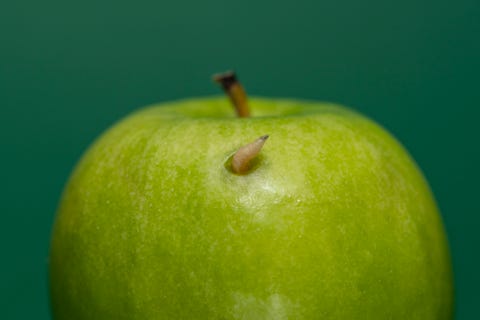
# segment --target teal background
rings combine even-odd
[[[480,256],[479,132],[480,100],[480,4],[478,0],[438,1],[423,0],[387,1],[376,0],[284,1],[113,1],[8,0],[0,2],[0,197],[0,262],[0,319],[49,319],[46,271],[50,230],[61,191],[73,166],[92,140],[117,120],[143,105],[187,97],[216,94],[221,91],[209,80],[212,73],[232,68],[236,70],[249,92],[256,95],[291,97],[332,101],[351,106],[382,124],[401,140],[421,166],[438,200],[451,244],[456,283],[456,313],[458,320],[479,318]]]

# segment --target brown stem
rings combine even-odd
[[[258,155],[269,136],[265,135],[258,138],[257,140],[242,147],[233,155],[232,162],[232,169],[234,173],[241,174],[248,172],[249,168],[250,161]]]
[[[243,87],[238,80],[234,72],[232,71],[228,71],[223,73],[219,74],[213,76],[213,80],[221,85],[224,91],[226,92],[235,108],[238,117],[244,118],[246,117],[250,117],[250,110],[248,106],[246,93]]]

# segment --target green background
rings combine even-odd
[[[92,140],[117,120],[143,105],[186,97],[215,94],[221,91],[209,80],[212,73],[232,68],[236,70],[249,92],[256,95],[291,97],[333,101],[353,107],[384,125],[406,145],[425,173],[438,200],[443,216],[451,245],[456,282],[456,312],[458,320],[479,318],[480,222],[479,126],[480,106],[480,4],[478,0],[437,1],[419,0],[389,1],[376,0],[278,1],[115,1],[5,0],[0,3],[0,179],[0,250],[0,319],[49,319],[46,271],[50,230],[61,191],[74,164]]]

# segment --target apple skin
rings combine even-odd
[[[226,98],[204,98],[154,106],[134,113],[106,132],[82,158],[64,191],[52,237],[50,261],[50,292],[54,319],[353,319],[451,319],[453,306],[451,265],[446,239],[438,210],[428,185],[412,159],[399,143],[377,124],[346,108],[330,104],[288,100],[249,99],[253,118],[237,119]],[[265,134],[271,135],[251,171],[245,175],[237,175],[228,170],[228,159],[236,149]]]

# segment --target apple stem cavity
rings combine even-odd
[[[238,80],[235,73],[232,71],[228,71],[223,73],[217,74],[213,76],[213,80],[221,85],[226,94],[228,95],[235,109],[237,116],[241,118],[246,118],[250,117],[250,110],[248,106],[246,93],[243,87]]]
[[[248,145],[243,146],[236,151],[232,158],[231,168],[234,173],[239,174],[244,174],[248,172],[250,168],[249,165],[252,159],[253,159],[258,155],[269,136],[270,135],[265,135],[260,137],[251,143],[247,144]]]

